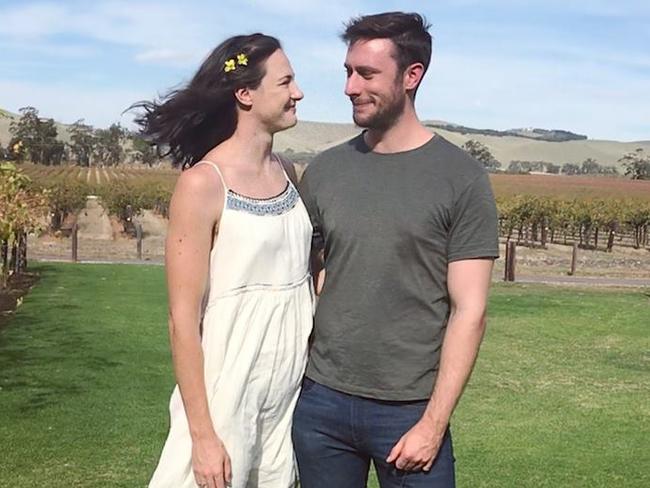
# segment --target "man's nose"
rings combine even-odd
[[[358,74],[353,73],[346,79],[345,90],[345,94],[350,97],[352,96],[356,96],[360,94],[360,89],[361,85]]]

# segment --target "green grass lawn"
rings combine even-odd
[[[471,382],[452,422],[459,487],[650,487],[650,374],[650,299],[648,290],[588,290],[542,286],[500,285],[493,289],[488,333]],[[157,460],[167,430],[167,404],[173,381],[166,332],[166,303],[162,268],[153,266],[41,264],[32,267],[43,275],[40,284],[29,294],[11,322],[0,331],[0,487],[144,487]],[[372,477],[369,486],[378,486]]]

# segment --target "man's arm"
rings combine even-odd
[[[311,188],[310,182],[311,168],[308,167],[304,172],[300,181],[299,192],[310,217],[313,229],[312,244],[310,258],[310,267],[315,293],[320,296],[325,278],[324,245],[318,208]]]
[[[432,396],[420,421],[407,432],[392,449],[387,459],[389,463],[394,462],[398,469],[409,470],[429,470],[435,459],[452,414],[474,365],[485,329],[485,321],[488,293],[493,263],[493,259],[472,259],[452,262],[448,267],[448,288],[451,304],[451,311],[442,347],[439,371]]]
[[[314,288],[316,295],[320,295],[322,290],[326,274],[324,260],[324,249],[312,246],[311,257],[311,270]]]

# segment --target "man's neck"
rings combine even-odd
[[[387,154],[407,151],[418,148],[428,142],[433,137],[431,132],[422,125],[413,109],[409,107],[400,116],[393,125],[386,129],[368,129],[364,134],[364,140],[366,144],[373,152]]]

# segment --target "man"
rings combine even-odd
[[[498,254],[496,207],[487,175],[481,164],[441,137],[433,134],[419,122],[414,107],[415,94],[431,58],[431,37],[426,23],[420,15],[393,12],[352,19],[342,37],[347,44],[345,92],[352,102],[354,122],[366,131],[348,142],[324,152],[307,168],[300,188],[314,225],[316,250],[324,259],[324,279],[316,312],[312,348],[303,388],[294,416],[294,442],[302,488],[365,488],[371,459],[382,487],[454,487],[454,461],[448,424],[473,366],[485,328],[485,311],[493,260]]]

